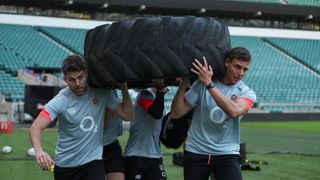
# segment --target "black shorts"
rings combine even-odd
[[[212,172],[216,180],[242,180],[242,177],[240,165],[240,155],[220,155],[214,156],[197,154],[186,151],[184,151],[184,180],[208,180],[208,179]]]
[[[117,140],[112,143],[103,147],[103,152],[104,170],[106,174],[116,172],[125,172],[124,165],[124,160],[122,154],[122,150],[118,140]]]
[[[165,180],[168,178],[167,177],[162,160],[162,158],[152,158],[138,157],[132,156],[134,157],[125,157],[125,168],[126,170],[125,175],[125,179],[128,180],[134,180],[138,179],[149,180]]]
[[[105,178],[103,166],[103,161],[101,160],[95,160],[85,164],[78,167],[60,167],[56,165],[55,164],[54,175],[54,179],[57,180],[93,180],[91,179],[100,180],[105,180]]]

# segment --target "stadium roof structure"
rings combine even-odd
[[[37,7],[47,9],[60,9],[80,11],[85,11],[93,13],[98,12],[111,12],[130,14],[142,14],[165,15],[186,15],[209,16],[231,18],[256,19],[264,19],[290,21],[294,20],[300,22],[315,22],[319,23],[320,19],[320,3],[316,4],[310,4],[309,1],[302,1],[302,3],[295,3],[291,4],[289,0],[269,1],[265,0],[261,1],[249,0],[174,0],[23,0],[0,0],[1,4],[6,5],[11,5],[29,7]]]

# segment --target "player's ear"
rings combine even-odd
[[[225,68],[227,68],[227,66],[231,63],[231,59],[230,58],[226,58],[225,62],[224,63]]]

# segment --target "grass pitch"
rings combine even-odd
[[[245,180],[267,180],[271,179],[280,180],[314,180],[319,179],[320,173],[319,166],[320,168],[320,122],[314,121],[314,122],[309,121],[305,122],[242,122],[241,133],[242,141],[246,143],[247,159],[252,160],[268,161],[268,165],[251,164],[252,167],[259,166],[262,171],[243,171],[243,176]],[[48,180],[53,179],[53,174],[47,171],[44,171],[39,168],[33,157],[26,157],[27,149],[31,147],[27,131],[15,129],[15,132],[10,134],[0,134],[0,149],[5,145],[9,145],[13,147],[12,153],[8,154],[4,154],[0,151],[0,171],[1,179],[20,180]],[[164,163],[169,180],[179,180],[183,179],[183,168],[172,164],[172,153],[183,150],[181,148],[177,150],[167,149],[162,147]],[[53,156],[55,145],[57,141],[57,131],[43,131],[43,139],[44,149]],[[128,133],[126,132],[119,139],[123,148],[128,138]]]

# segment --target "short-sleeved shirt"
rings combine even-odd
[[[185,98],[195,109],[190,129],[189,128],[185,149],[188,151],[199,154],[212,155],[239,154],[240,144],[240,122],[242,116],[233,118],[229,116],[220,108],[204,85],[198,79],[192,86],[189,91],[185,93]],[[224,85],[217,80],[213,82],[217,85],[216,86],[224,95],[233,100],[237,98],[243,98],[255,102],[256,98],[256,93],[241,81],[233,85],[229,86]]]
[[[117,140],[118,137],[122,135],[123,129],[122,123],[122,119],[116,116],[112,116],[110,120],[109,124],[107,128],[104,128],[104,132],[103,145],[105,146],[110,144]]]
[[[104,115],[106,107],[113,110],[118,106],[118,101],[110,91],[105,89],[94,89],[88,88],[85,94],[81,96],[76,96],[68,87],[63,89],[51,100],[46,104],[44,110],[48,113],[51,120],[58,118],[58,140],[56,148],[54,163],[59,166],[64,167],[76,167],[92,161],[102,159],[103,143],[103,127]]]
[[[134,118],[130,124],[130,133],[128,141],[124,151],[124,156],[134,156],[152,158],[161,158],[160,143],[160,139],[159,139],[161,127],[161,119],[156,119],[149,114],[138,102],[140,100],[154,100],[155,96],[148,90],[141,90],[137,96],[134,106],[134,112],[135,110]]]

